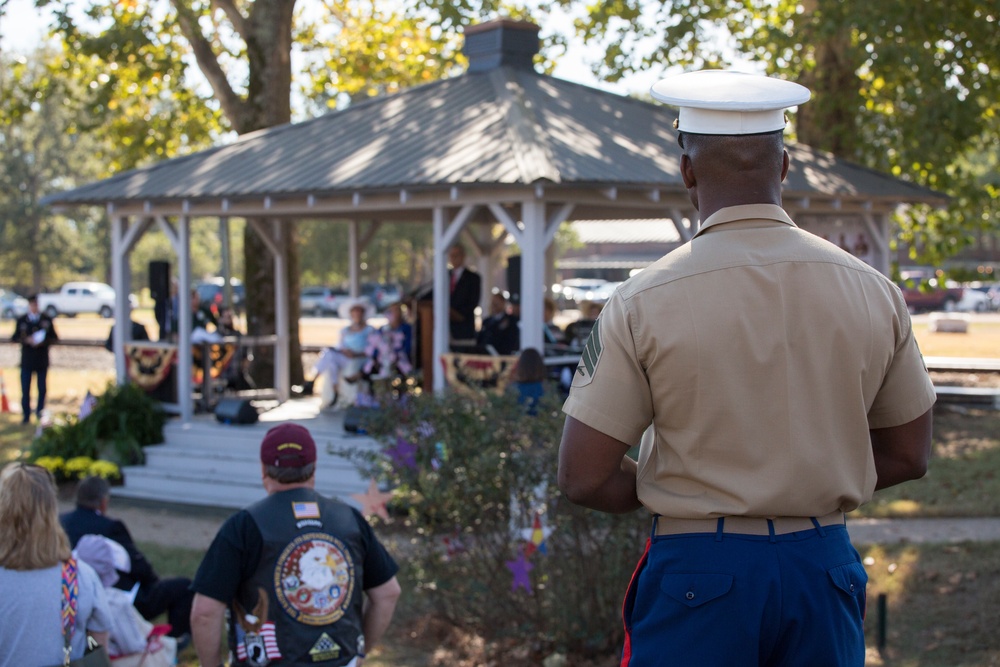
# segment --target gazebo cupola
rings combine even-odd
[[[524,70],[534,70],[534,57],[540,51],[539,26],[531,22],[506,19],[498,19],[488,22],[468,27],[464,31],[465,41],[462,51],[469,61],[468,72],[473,73],[480,72],[503,66]]]

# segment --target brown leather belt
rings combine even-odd
[[[681,519],[658,516],[656,520],[655,536],[697,533],[713,533],[759,535],[763,536],[784,534],[817,528],[812,517],[771,517],[729,516],[721,517],[722,526],[720,531],[720,518],[704,519]],[[820,526],[845,525],[844,512],[837,511],[814,519]]]

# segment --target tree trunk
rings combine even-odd
[[[803,2],[802,29],[813,35],[815,67],[803,72],[800,83],[813,91],[813,100],[799,107],[797,114],[798,141],[848,159],[857,159],[858,135],[856,120],[861,99],[856,59],[852,42],[850,21],[840,14],[845,10],[839,0],[810,0]],[[816,16],[816,12],[823,12],[821,17]]]
[[[244,37],[247,45],[248,63],[247,103],[239,106],[239,113],[229,119],[235,129],[241,134],[290,122],[291,51],[294,2],[287,0],[255,0],[247,21]],[[274,264],[269,251],[249,225],[244,231],[244,258],[246,273],[246,301],[248,334],[275,333],[276,322]],[[289,328],[291,369],[290,376],[292,384],[301,384],[304,376],[301,360],[298,259],[294,221],[283,221],[281,226],[286,256],[287,277],[290,324]],[[260,386],[270,386],[274,376],[274,357],[271,348],[258,348],[251,371],[254,381]]]

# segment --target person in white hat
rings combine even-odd
[[[325,407],[335,405],[339,396],[339,383],[342,378],[353,384],[360,378],[361,372],[368,360],[369,338],[377,333],[373,327],[367,324],[369,302],[365,299],[356,297],[345,302],[341,307],[341,317],[347,314],[350,318],[350,322],[340,333],[340,344],[336,347],[325,348],[313,369],[316,378],[323,377],[323,403]]]
[[[694,238],[619,287],[605,307],[586,346],[564,409],[567,415],[559,456],[559,485],[571,501],[603,511],[623,513],[644,507],[654,515],[649,543],[625,596],[623,665],[863,665],[866,573],[848,536],[844,515],[871,498],[873,491],[924,475],[929,455],[934,391],[918,350],[903,295],[885,276],[837,247],[798,228],[781,207],[781,186],[790,164],[783,145],[784,109],[808,101],[809,90],[788,81],[727,71],[701,71],[670,77],[652,87],[654,98],[679,107],[680,172],[702,223]],[[638,461],[625,454],[639,444]]]

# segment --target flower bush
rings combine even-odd
[[[41,456],[36,459],[34,463],[47,469],[59,481],[82,479],[89,476],[99,476],[112,481],[118,481],[122,478],[119,466],[112,462],[103,460],[94,460],[86,456],[79,456],[66,460],[61,457]]]
[[[564,419],[557,398],[545,396],[531,417],[511,394],[470,397],[449,393],[441,395],[425,394],[372,409],[363,426],[381,444],[377,450],[358,448],[340,451],[357,462],[362,471],[393,490],[392,508],[414,537],[407,549],[404,566],[415,577],[418,595],[443,619],[486,640],[502,665],[522,661],[534,662],[557,652],[581,656],[604,655],[622,642],[623,634],[619,611],[626,586],[643,549],[649,525],[643,513],[615,516],[577,508],[562,497],[556,486],[558,446]]]
[[[137,464],[143,461],[142,447],[163,442],[162,432],[166,417],[161,407],[138,387],[132,384],[118,385],[110,383],[104,393],[97,397],[96,403],[89,415],[82,419],[69,415],[61,417],[59,421],[41,432],[31,445],[30,458],[36,462],[42,457],[59,457],[68,462],[75,457],[86,457],[93,460],[106,459],[117,465]]]

